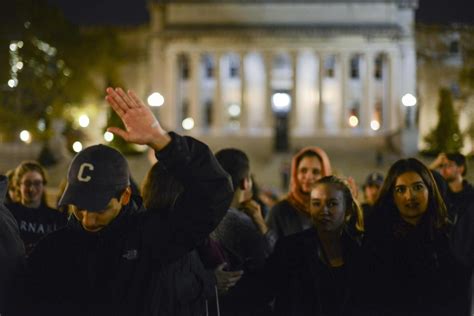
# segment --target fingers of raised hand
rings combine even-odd
[[[136,94],[133,90],[129,90],[128,93],[128,95],[135,105],[137,107],[146,107],[146,106],[143,102]]]
[[[121,96],[112,88],[107,88],[106,90],[107,94],[106,99],[108,102],[120,117],[121,117],[126,113],[129,108],[129,107]]]
[[[122,88],[116,88],[115,91],[122,99],[126,104],[129,108],[137,107],[137,106],[133,100],[126,94]]]

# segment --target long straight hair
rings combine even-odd
[[[449,224],[447,208],[441,195],[431,171],[420,161],[415,158],[409,158],[407,159],[401,159],[397,161],[390,167],[385,180],[382,186],[377,200],[374,206],[376,210],[389,209],[393,209],[399,211],[396,206],[393,195],[397,178],[404,173],[411,172],[417,173],[422,179],[428,190],[428,204],[427,215],[430,219],[430,221],[435,229],[440,229]]]

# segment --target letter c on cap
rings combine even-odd
[[[94,166],[92,164],[88,163],[84,163],[80,165],[79,171],[77,177],[79,181],[84,182],[88,182],[91,180],[91,176],[84,176],[84,173],[85,169],[89,169],[90,171],[94,170]]]

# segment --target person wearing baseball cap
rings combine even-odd
[[[108,88],[106,100],[124,123],[125,130],[110,126],[109,131],[131,143],[149,145],[156,153],[157,160],[185,187],[167,217],[143,207],[140,200],[131,196],[129,167],[123,155],[114,149],[103,145],[96,145],[86,148],[75,156],[69,167],[66,188],[59,202],[60,206],[67,206],[73,215],[66,227],[48,235],[38,243],[27,262],[28,273],[22,286],[21,300],[10,315],[155,315],[161,303],[152,301],[153,294],[159,283],[165,267],[187,253],[210,234],[226,213],[233,195],[232,185],[227,174],[221,167],[207,146],[192,138],[166,132],[160,125],[151,111],[131,90],[127,94],[120,88]],[[169,293],[168,300],[176,299]]]
[[[361,205],[364,212],[364,217],[367,217],[371,213],[373,205],[374,205],[379,193],[381,187],[383,183],[384,179],[383,175],[377,172],[371,172],[367,177],[362,187],[364,196],[364,201]]]

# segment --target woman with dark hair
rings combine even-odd
[[[265,269],[265,281],[268,293],[272,293],[275,300],[274,309],[274,314],[288,316],[323,315],[327,316],[344,315],[359,315],[363,306],[360,296],[365,293],[361,288],[361,280],[363,265],[361,249],[361,240],[364,229],[363,215],[362,210],[354,197],[348,184],[344,181],[334,176],[329,176],[319,179],[310,193],[310,200],[308,208],[312,223],[312,227],[301,232],[280,239],[276,245],[274,252],[268,259]],[[351,226],[350,222],[357,223]]]
[[[326,153],[320,147],[305,147],[293,157],[292,162],[291,171],[290,190],[286,198],[276,204],[270,211],[266,219],[268,227],[270,231],[270,241],[272,245],[280,238],[298,232],[302,231],[312,226],[311,218],[308,206],[309,206],[310,194],[312,187],[318,179],[332,174],[330,162]]]
[[[213,294],[214,286],[214,281],[213,272],[208,272],[205,270],[197,252],[194,249],[176,261],[162,268],[159,274],[153,277],[157,279],[153,284],[158,284],[153,290],[152,315],[162,315],[193,316],[204,315],[206,309],[205,304],[205,299]],[[183,185],[173,176],[158,162],[153,165],[147,174],[142,185],[142,191],[143,203],[148,212],[159,212],[163,218],[168,217],[173,210],[175,202],[184,189]]]
[[[469,315],[469,283],[471,270],[460,265],[455,259],[449,244],[449,234],[451,227],[447,209],[430,170],[416,158],[400,159],[391,166],[376,203],[374,215],[367,224],[366,249],[372,253],[372,273],[370,277],[372,284],[372,296],[374,304],[379,304],[378,309],[391,315]]]
[[[17,194],[17,202],[6,205],[17,221],[21,237],[25,245],[26,253],[29,254],[38,240],[47,234],[52,232],[60,228],[66,224],[66,217],[58,211],[48,206],[46,200],[46,192],[45,187],[47,183],[47,177],[45,169],[38,163],[34,161],[23,161],[15,170],[13,179]]]

